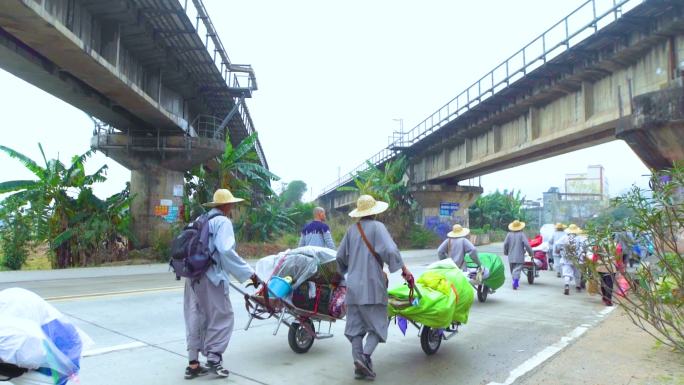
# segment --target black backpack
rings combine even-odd
[[[194,279],[200,278],[210,267],[213,262],[209,246],[209,228],[208,221],[216,217],[224,215],[221,213],[215,213],[210,215],[206,213],[200,216],[192,222],[185,226],[181,233],[172,241],[171,248],[171,259],[169,264],[174,271],[177,277],[184,277]]]

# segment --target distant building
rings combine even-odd
[[[582,226],[596,214],[609,205],[609,184],[602,165],[592,165],[587,168],[587,173],[565,174],[565,192],[561,192],[560,187],[551,187],[547,192],[543,193],[542,206],[538,202],[530,201],[524,202],[523,208],[527,215],[528,221],[535,227],[548,223],[554,223],[561,222],[566,224],[573,223]]]
[[[565,193],[568,199],[588,200],[588,199],[609,200],[609,187],[604,168],[602,165],[589,165],[586,173],[572,174],[566,174],[565,179]]]

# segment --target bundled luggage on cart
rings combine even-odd
[[[493,293],[505,283],[505,270],[503,262],[499,256],[493,253],[478,252],[478,257],[481,263],[483,272],[482,276],[475,276],[469,280],[476,290],[478,299],[481,302],[485,302],[488,295]],[[474,271],[476,267],[469,254],[466,254],[465,259],[467,267],[469,271]]]
[[[527,277],[528,284],[533,284],[535,278],[539,276],[539,270],[548,270],[549,268],[548,254],[549,248],[548,242],[545,241],[542,235],[538,235],[530,240],[529,241],[533,251],[533,256],[526,255],[522,271]]]
[[[71,379],[77,380],[83,350],[92,344],[92,340],[59,311],[33,292],[20,288],[10,288],[0,291],[0,382],[16,378],[19,383],[52,384],[62,385]]]
[[[467,323],[470,308],[474,299],[474,290],[465,274],[449,259],[431,264],[427,271],[416,280],[416,285],[412,288],[405,284],[394,287],[388,291],[389,297],[388,313],[405,333],[408,323],[416,327],[419,331],[423,351],[428,355],[436,353],[440,346],[442,340],[448,340],[458,332],[458,326]]]
[[[274,317],[279,320],[273,333],[276,336],[282,323],[289,327],[288,342],[292,350],[298,353],[306,353],[317,339],[331,338],[332,323],[344,317],[346,313],[345,299],[346,287],[341,285],[342,278],[337,272],[336,251],[322,247],[308,246],[287,251],[260,259],[256,265],[256,272],[260,279],[268,284],[258,287],[253,293],[249,293],[244,289],[230,284],[245,296],[245,303],[249,318],[245,330],[249,329],[254,319],[262,320]],[[323,332],[320,325],[324,322],[328,322],[328,332]]]

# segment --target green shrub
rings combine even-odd
[[[276,244],[280,245],[287,248],[292,249],[297,248],[299,244],[300,236],[299,234],[287,233],[283,235],[282,235],[280,239],[276,241]]]
[[[3,209],[3,214],[4,221],[0,227],[0,249],[2,252],[1,264],[11,270],[20,270],[26,261],[28,256],[28,245],[30,234],[29,222],[22,208],[13,205],[8,201]]]
[[[426,229],[419,225],[413,225],[409,232],[408,239],[409,237],[409,244],[411,248],[423,249],[434,246],[439,243],[439,237],[435,233],[431,231]]]

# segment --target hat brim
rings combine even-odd
[[[227,201],[221,202],[210,202],[202,204],[203,207],[209,208],[213,208],[221,206],[226,204],[237,203],[244,201],[244,199],[235,197]]]
[[[470,234],[470,230],[466,228],[465,227],[462,231],[458,232],[451,232],[447,233],[447,237],[452,238],[457,238],[464,237]]]
[[[520,222],[520,225],[518,226],[514,226],[514,224],[512,223],[508,225],[508,229],[511,231],[520,231],[524,229],[526,225],[524,222]]]
[[[574,230],[566,229],[565,232],[569,234],[572,234],[579,235],[583,233],[583,230],[581,229]]]
[[[374,206],[364,210],[355,209],[349,213],[349,216],[353,218],[357,218],[379,214],[387,210],[389,205],[385,202],[381,201],[376,201]]]

